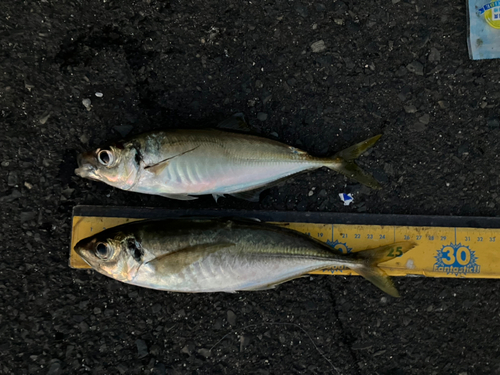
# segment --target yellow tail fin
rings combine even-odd
[[[360,261],[358,266],[353,266],[352,269],[386,293],[394,297],[398,297],[400,296],[391,279],[384,271],[376,266],[379,264],[393,259],[402,255],[416,246],[416,243],[407,241],[403,241],[380,247],[373,249],[369,249],[351,254],[352,257]]]
[[[376,143],[381,136],[380,134],[341,151],[335,155],[330,159],[325,160],[325,166],[331,169],[341,173],[348,177],[352,178],[365,185],[374,189],[380,189],[381,187],[378,181],[372,176],[363,171],[354,161],[357,158]]]

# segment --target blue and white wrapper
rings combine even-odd
[[[495,1],[481,0],[468,0],[468,27],[469,31],[468,46],[470,58],[474,60],[500,58],[500,0]]]

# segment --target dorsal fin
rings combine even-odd
[[[236,113],[231,117],[223,121],[216,126],[216,128],[221,129],[231,130],[235,131],[251,133],[253,131],[252,130],[249,126],[245,120],[243,113]]]

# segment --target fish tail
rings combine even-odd
[[[357,158],[376,143],[381,136],[380,134],[341,151],[332,157],[326,160],[324,166],[341,173],[348,177],[352,178],[365,185],[374,189],[379,189],[382,187],[375,178],[361,169],[354,161]]]
[[[376,248],[353,253],[350,255],[358,261],[355,265],[349,267],[386,293],[394,297],[398,297],[400,296],[392,280],[381,268],[377,267],[378,264],[391,260],[402,255],[416,246],[416,243],[408,241],[402,241]]]

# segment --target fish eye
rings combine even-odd
[[[97,156],[98,160],[102,165],[107,166],[111,165],[113,163],[114,159],[113,153],[109,150],[102,150],[98,152]]]
[[[100,258],[101,259],[105,259],[109,258],[110,253],[110,249],[108,245],[104,243],[99,243],[96,245],[95,252],[96,256]]]

